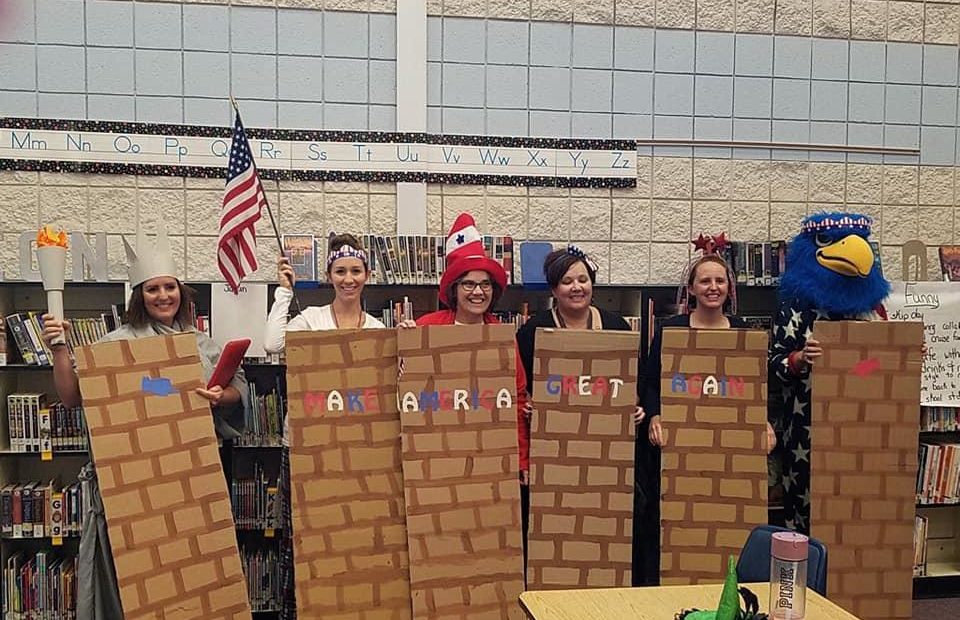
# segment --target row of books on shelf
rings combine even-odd
[[[920,443],[918,458],[919,463],[916,490],[918,503],[935,505],[956,503],[960,502],[960,444],[954,443],[937,443]]]
[[[258,388],[254,382],[249,382],[249,401],[250,405],[245,411],[245,427],[240,437],[234,440],[234,445],[241,447],[269,447],[280,446],[282,441],[283,424],[286,413],[286,401],[277,377],[277,386],[267,393],[263,394],[258,393]]]
[[[367,255],[370,269],[369,284],[400,284],[407,285],[438,284],[445,267],[446,237],[429,235],[398,235],[390,236],[366,234],[361,236],[361,242]],[[283,244],[298,281],[318,281],[322,269],[318,269],[318,265],[325,266],[326,252],[314,235],[305,234],[283,235]],[[507,272],[507,285],[514,284],[514,245],[512,237],[484,235],[482,240],[486,255],[501,264]]]
[[[7,396],[7,409],[10,452],[51,452],[88,449],[87,431],[82,407],[68,408],[58,401],[47,406],[45,393],[15,393]]]
[[[262,549],[251,549],[241,546],[241,553],[249,598],[252,611],[257,612],[267,612],[280,610],[284,598],[283,585],[281,577],[279,555],[276,549],[272,548]]]
[[[64,487],[55,479],[46,483],[35,481],[19,484],[9,484],[0,489],[0,531],[4,538],[55,538],[79,536],[81,531],[86,507],[82,484],[78,482]]]
[[[958,416],[959,408],[954,407],[922,406],[921,413],[920,432],[943,432],[960,431],[960,416]]]
[[[913,540],[914,544],[914,552],[913,573],[914,577],[919,577],[926,576],[927,572],[927,558],[928,524],[928,517],[917,515],[915,518],[915,524]]]
[[[8,557],[4,566],[3,609],[5,620],[72,620],[76,619],[78,561],[76,557],[65,557],[49,551],[39,551],[34,554],[19,552]]]
[[[277,480],[268,478],[265,473],[262,465],[259,461],[255,461],[253,467],[253,477],[248,479],[238,478],[231,480],[231,499],[235,524],[238,529],[274,530],[283,528],[281,521],[281,502],[278,495],[279,489]]]
[[[32,365],[52,365],[52,353],[41,337],[43,329],[42,312],[29,311],[8,315],[4,320],[11,339],[11,344],[15,346],[24,364]],[[101,313],[99,317],[70,318],[70,328],[67,333],[67,345],[71,352],[77,347],[91,345],[121,324],[122,306],[114,305],[109,313]]]

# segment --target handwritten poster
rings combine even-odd
[[[890,320],[903,321],[923,321],[927,351],[923,367],[921,405],[960,407],[960,282],[892,282],[893,290],[885,304]]]

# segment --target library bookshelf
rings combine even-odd
[[[917,502],[917,516],[927,519],[925,539],[916,541],[918,545],[925,545],[926,549],[924,566],[920,575],[915,570],[914,585],[914,599],[955,597],[960,590],[960,501],[944,501],[939,503]],[[952,430],[929,430],[921,426],[920,443],[960,443],[960,431]],[[921,469],[917,476],[924,476]]]

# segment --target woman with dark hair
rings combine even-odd
[[[340,234],[330,238],[326,263],[327,278],[334,290],[335,298],[331,304],[318,307],[313,306],[303,309],[299,315],[288,320],[289,307],[292,300],[295,281],[294,271],[287,257],[281,256],[277,261],[279,286],[274,293],[274,302],[268,315],[264,340],[264,349],[269,353],[280,353],[285,349],[285,331],[302,331],[357,328],[368,329],[385,327],[383,323],[363,310],[362,303],[362,292],[370,274],[369,261],[360,243],[352,234]]]
[[[445,267],[439,286],[440,301],[447,308],[422,316],[415,321],[409,320],[403,322],[397,327],[404,329],[428,325],[497,324],[501,322],[489,311],[506,289],[506,274],[502,265],[486,256],[482,244],[482,238],[477,229],[473,217],[467,213],[461,213],[452,226],[446,242]],[[525,375],[518,354],[516,377],[518,417],[519,474],[522,486],[529,483],[529,411]]]
[[[658,585],[660,569],[660,453],[669,440],[664,433],[661,423],[661,370],[662,336],[664,328],[717,329],[746,328],[747,324],[736,315],[735,280],[727,263],[720,255],[714,254],[712,245],[704,255],[694,260],[690,265],[678,296],[679,314],[668,319],[656,330],[642,373],[644,389],[641,399],[644,420],[638,428],[635,489],[633,585]],[[767,454],[776,446],[776,440],[772,426],[767,423]]]
[[[124,241],[128,262],[128,276],[132,291],[124,325],[102,337],[99,342],[126,340],[190,332],[195,335],[205,382],[212,376],[221,352],[220,347],[205,334],[196,330],[192,309],[192,293],[175,275],[178,271],[171,255],[166,231],[161,229],[154,244],[150,246],[143,231],[138,232],[136,251]],[[102,501],[93,464],[86,464],[80,473],[84,497],[89,498],[80,539],[76,618],[84,620],[112,620],[123,616]],[[227,387],[196,388],[195,392],[210,402],[216,434],[222,439],[231,439],[239,436],[248,394],[247,384],[242,370],[238,370]],[[52,353],[55,388],[62,403],[68,407],[81,406],[82,400],[78,378],[67,346],[56,340],[69,336],[70,323],[47,314],[42,317],[43,327],[42,337]]]

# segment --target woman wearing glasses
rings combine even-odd
[[[439,297],[446,309],[427,314],[414,321],[408,320],[398,325],[401,329],[430,325],[496,324],[500,322],[490,311],[506,287],[506,274],[502,266],[485,255],[481,238],[471,214],[463,213],[456,218],[446,241],[445,269],[441,277]],[[516,379],[518,414],[519,476],[523,485],[527,484],[529,477],[529,413],[525,373],[518,354]]]

